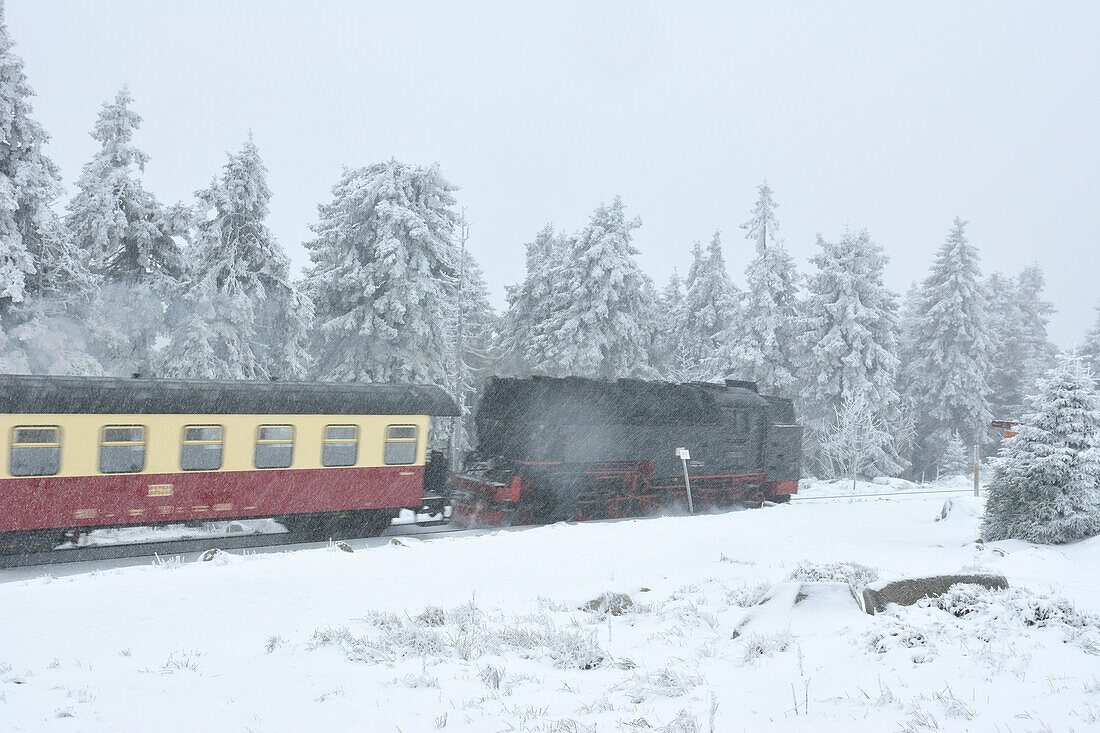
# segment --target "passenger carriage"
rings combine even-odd
[[[98,528],[231,519],[275,518],[289,528],[378,532],[403,508],[419,509],[427,491],[442,491],[447,473],[436,464],[425,487],[430,418],[458,414],[453,401],[437,387],[308,382],[0,376],[0,432],[9,444],[0,453],[0,552],[50,548],[62,539]]]

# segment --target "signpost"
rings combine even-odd
[[[689,513],[693,515],[693,504],[688,467],[688,460],[690,460],[690,453],[686,447],[679,447],[676,452],[677,456],[681,459],[683,466]]]

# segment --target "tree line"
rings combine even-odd
[[[661,289],[639,266],[632,234],[642,225],[619,198],[599,204],[581,230],[568,234],[547,223],[525,246],[526,275],[507,291],[507,309],[495,314],[481,270],[465,246],[466,223],[452,185],[437,166],[418,166],[392,160],[344,170],[319,210],[306,246],[311,262],[300,279],[293,277],[287,255],[266,224],[271,195],[261,155],[250,135],[193,200],[164,206],[142,183],[148,157],[133,140],[142,120],[126,87],[101,107],[91,134],[100,147],[76,179],[76,191],[59,214],[62,176],[43,150],[49,135],[32,117],[31,90],[9,34],[0,21],[0,105],[9,112],[0,123],[0,371],[23,373],[266,379],[308,379],[433,383],[449,389],[468,408],[486,374],[535,374],[685,380],[752,379],[768,392],[794,396],[806,432],[809,469],[820,475],[866,473],[932,475],[966,464],[965,445],[997,445],[990,418],[1017,418],[1028,395],[1057,354],[1045,331],[1053,307],[1043,299],[1043,274],[1032,266],[1013,276],[981,274],[978,249],[966,240],[965,221],[954,219],[926,277],[901,298],[883,283],[888,257],[866,230],[847,230],[831,241],[819,236],[809,272],[800,272],[781,237],[774,192],[764,183],[742,229],[755,254],[739,287],[725,265],[720,232],[692,248],[690,268],[682,277],[675,270]],[[1100,364],[1100,318],[1080,350],[1096,371]]]

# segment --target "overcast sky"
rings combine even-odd
[[[470,221],[470,249],[483,266],[497,306],[504,304],[504,287],[523,278],[523,246],[548,220],[570,232],[582,226],[597,203],[619,195],[644,224],[636,235],[642,265],[662,285],[674,265],[685,273],[692,242],[721,229],[730,272],[740,284],[752,251],[739,226],[748,217],[757,184],[766,178],[775,191],[782,233],[805,272],[817,232],[833,240],[847,227],[866,228],[891,256],[887,282],[900,293],[925,274],[956,213],[969,221],[968,236],[982,251],[984,269],[1014,273],[1035,261],[1047,274],[1049,299],[1057,306],[1051,338],[1067,347],[1093,325],[1100,285],[1100,3],[629,3],[438,3],[7,0],[7,21],[35,89],[35,115],[53,136],[49,150],[70,188],[96,147],[89,135],[100,105],[127,82],[145,121],[136,141],[150,156],[145,182],[163,202],[190,201],[252,130],[269,170],[273,198],[270,224],[298,267],[309,263],[302,243],[342,168],[393,158],[414,163],[440,163]]]

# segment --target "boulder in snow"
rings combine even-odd
[[[888,603],[896,603],[900,605],[912,605],[922,598],[934,598],[946,593],[953,585],[961,583],[974,584],[991,589],[1008,589],[1008,582],[1004,576],[992,574],[953,574],[907,579],[871,584],[863,589],[863,607],[867,613],[872,614],[884,611]]]
[[[630,596],[624,593],[608,592],[604,592],[599,596],[591,600],[582,606],[580,609],[602,613],[609,613],[615,616],[623,615],[634,605]]]

